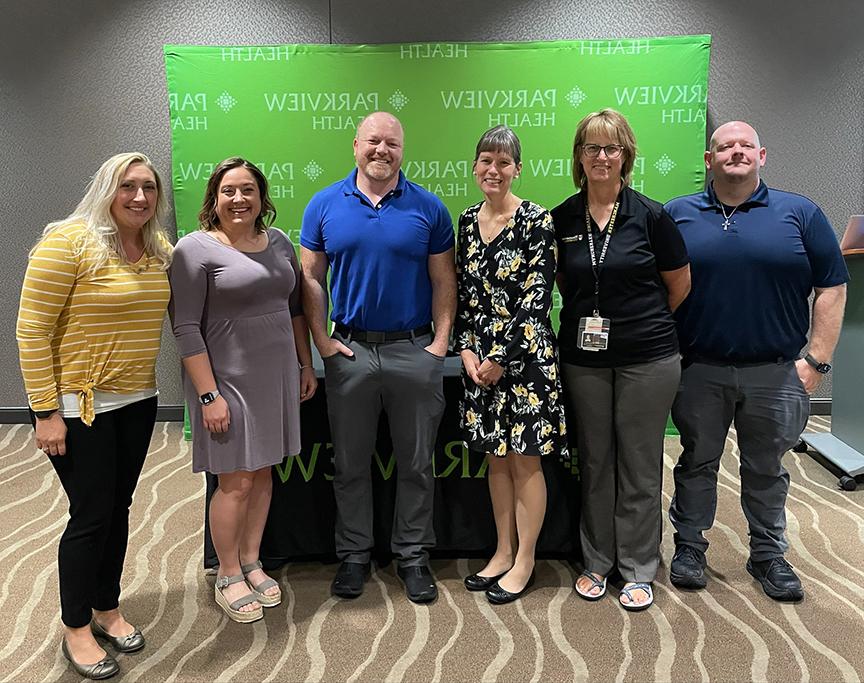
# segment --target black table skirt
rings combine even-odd
[[[274,485],[272,503],[261,545],[261,560],[269,570],[290,561],[310,560],[335,561],[334,536],[335,505],[332,486],[333,466],[324,384],[322,380],[315,397],[301,406],[302,453],[271,469]],[[466,449],[460,437],[458,410],[462,386],[458,377],[445,377],[446,406],[434,453],[434,469],[436,480],[434,522],[437,544],[431,555],[435,557],[465,557],[486,556],[494,550],[496,537],[483,454]],[[576,559],[581,556],[578,539],[580,491],[574,456],[573,461],[549,457],[542,460],[548,495],[546,516],[538,544],[537,556]],[[389,545],[395,499],[396,469],[386,418],[382,412],[376,453],[371,464],[374,494],[375,560],[384,565],[392,557]],[[205,505],[204,564],[210,569],[218,564],[211,540]],[[216,476],[207,474],[207,502],[216,487]]]

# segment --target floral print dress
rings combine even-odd
[[[567,456],[566,430],[556,345],[550,319],[557,253],[552,220],[548,210],[524,200],[499,235],[487,245],[481,238],[478,217],[482,202],[465,210],[460,217],[457,249],[458,311],[455,326],[455,351],[473,350],[481,361],[488,358],[504,366],[504,374],[496,385],[484,387],[475,384],[462,368],[464,395],[461,408],[461,422],[466,443],[471,449],[503,456],[512,451],[522,454]]]

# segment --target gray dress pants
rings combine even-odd
[[[675,492],[670,509],[670,520],[676,529],[675,543],[693,546],[704,553],[709,546],[702,533],[713,525],[717,501],[717,479],[720,462],[729,428],[734,421],[740,455],[741,505],[749,526],[751,559],[761,561],[784,555],[788,546],[785,536],[785,504],[790,478],[781,461],[785,452],[797,443],[809,417],[809,399],[798,377],[794,361],[753,365],[723,365],[695,362],[683,369],[681,385],[672,409],[673,419],[681,435],[682,452],[674,470]]]
[[[646,363],[608,368],[593,368],[562,363],[565,392],[575,416],[582,499],[580,531],[584,568],[605,577],[616,565],[624,580],[630,582],[653,582],[659,564],[662,527],[662,479],[665,430],[670,409],[680,378],[680,357],[677,353],[666,358]]]
[[[432,457],[438,429],[444,410],[443,377],[443,359],[424,350],[433,338],[427,334],[408,340],[376,344],[352,340],[337,333],[333,336],[346,344],[355,354],[350,358],[340,353],[324,359],[328,412],[334,451],[335,478],[333,483],[337,510],[335,541],[337,555],[341,561],[368,563],[374,546],[371,465],[376,443],[380,410],[385,410],[389,420],[397,471],[397,490],[391,547],[401,567],[428,564],[428,548],[434,546],[433,511],[434,485]]]

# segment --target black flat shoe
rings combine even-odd
[[[72,657],[69,651],[65,638],[62,640],[62,652],[64,656],[70,663],[77,674],[87,679],[96,680],[106,679],[115,675],[119,672],[119,665],[111,655],[106,653],[105,657],[94,664],[84,665],[77,663]]]
[[[464,584],[467,590],[472,591],[485,591],[494,585],[503,576],[507,573],[506,571],[498,575],[490,577],[480,575],[475,573],[464,578]]]
[[[92,634],[96,637],[104,640],[110,643],[116,651],[124,653],[132,653],[141,650],[145,645],[145,640],[140,630],[136,628],[131,634],[124,636],[111,636],[94,618],[90,625]]]
[[[363,592],[365,582],[369,576],[371,567],[369,563],[359,563],[344,561],[340,566],[331,585],[331,594],[335,596],[348,599],[352,599],[360,596]]]
[[[533,584],[535,576],[533,571],[528,581],[521,591],[513,593],[502,588],[497,581],[486,591],[486,596],[488,601],[493,604],[506,604],[514,601],[521,597]]]
[[[399,567],[397,573],[405,585],[407,598],[413,602],[421,604],[432,602],[437,598],[438,593],[435,581],[428,566],[424,565]]]

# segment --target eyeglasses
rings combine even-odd
[[[605,152],[606,158],[613,159],[620,157],[624,149],[623,146],[616,144],[611,144],[603,146],[595,144],[586,144],[582,146],[582,151],[586,156],[591,158],[598,157],[601,150]]]

